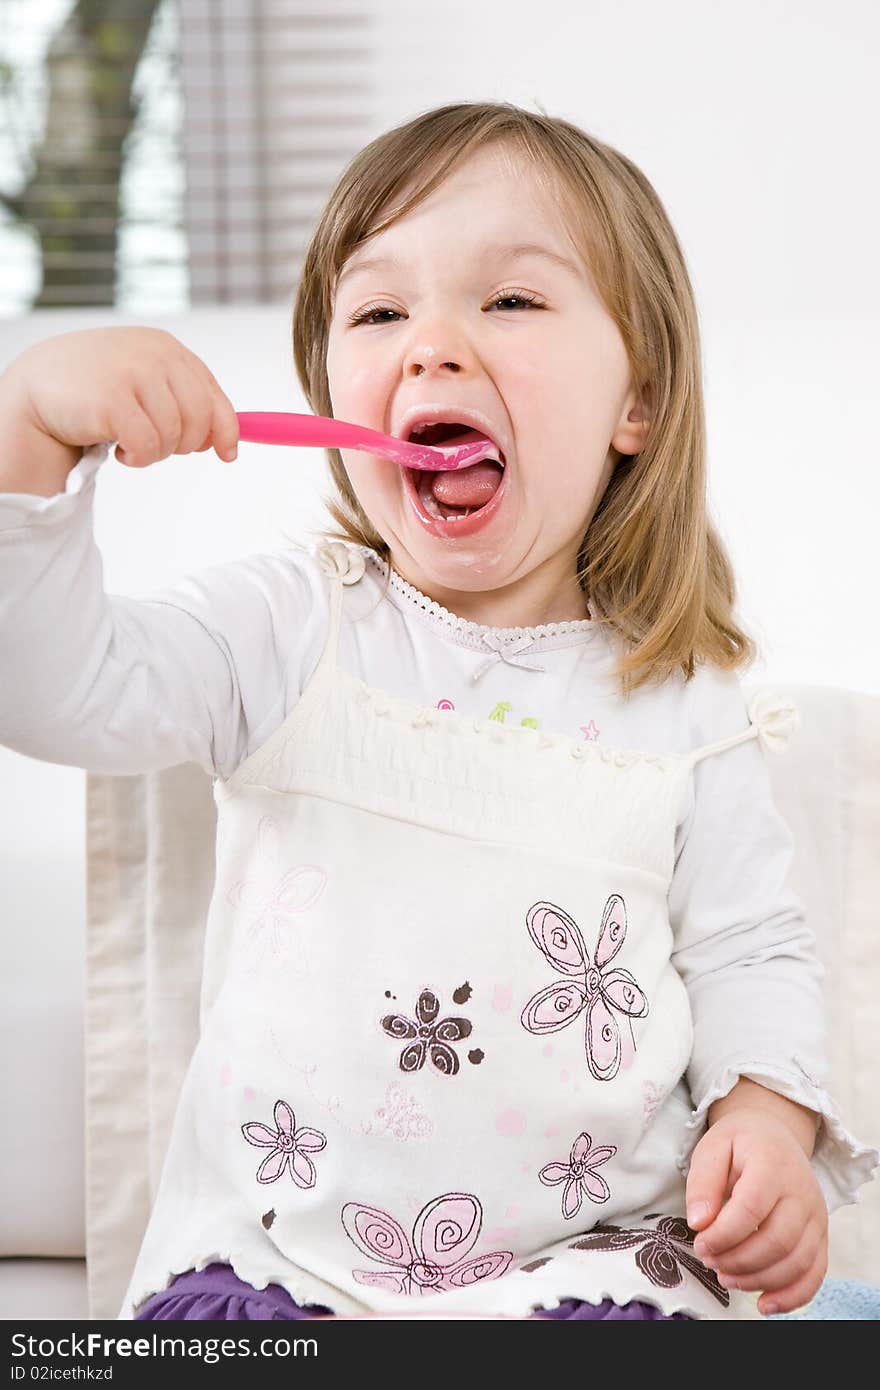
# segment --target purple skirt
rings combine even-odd
[[[150,1297],[136,1315],[136,1320],[294,1320],[332,1316],[332,1310],[320,1304],[298,1305],[285,1289],[273,1283],[258,1291],[237,1277],[229,1265],[214,1263],[199,1271],[189,1271],[176,1277],[168,1288]],[[647,1303],[631,1301],[621,1307],[608,1299],[596,1305],[574,1299],[565,1299],[554,1309],[538,1309],[530,1317],[576,1320],[694,1320],[684,1313],[665,1315]]]

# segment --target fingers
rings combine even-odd
[[[740,1243],[720,1252],[712,1253],[695,1248],[695,1252],[707,1267],[734,1276],[768,1270],[788,1258],[793,1251],[807,1245],[811,1254],[820,1246],[824,1233],[818,1221],[805,1220],[803,1205],[794,1199],[782,1199],[756,1231]]]
[[[715,1270],[722,1287],[751,1291],[761,1290],[765,1293],[764,1304],[777,1303],[777,1311],[790,1311],[811,1299],[820,1286],[827,1269],[827,1224],[813,1219],[804,1221],[803,1205],[793,1199],[781,1199],[757,1231],[735,1246],[715,1256],[700,1252],[695,1241],[695,1251],[707,1267]],[[759,1302],[759,1310],[763,1313],[770,1310]]]
[[[702,1258],[706,1255],[719,1256],[737,1246],[758,1229],[776,1206],[779,1188],[772,1175],[763,1164],[753,1163],[747,1166],[735,1182],[729,1199],[713,1222],[703,1228],[694,1245],[695,1254]]]
[[[824,1279],[827,1268],[827,1258],[819,1255],[806,1275],[792,1283],[779,1288],[763,1285],[765,1291],[757,1303],[758,1311],[763,1315],[791,1312],[809,1302],[819,1290]]]
[[[214,448],[218,454],[229,462],[236,457],[239,438],[239,423],[234,407],[204,362],[199,359],[194,359],[195,363],[203,376],[210,394],[212,409],[210,432]],[[200,448],[211,447],[207,442],[203,442]]]
[[[117,460],[129,466],[143,467],[172,455],[204,450],[213,446],[221,457],[231,459],[236,456],[238,437],[238,420],[232,405],[199,359],[190,355],[169,363],[167,371],[156,371],[134,383],[124,395],[114,427],[119,444],[116,453]]]
[[[784,1258],[754,1270],[734,1272],[725,1266],[718,1274],[719,1283],[728,1288],[734,1287],[747,1291],[762,1290],[768,1293],[793,1289],[822,1266],[815,1287],[817,1288],[824,1274],[825,1262],[822,1256],[821,1246],[813,1236],[805,1234],[794,1250],[789,1251]]]
[[[231,403],[201,359],[191,355],[184,360],[181,370],[175,373],[172,383],[184,416],[185,428],[175,452],[181,454],[214,448],[219,457],[229,461],[236,457],[239,432],[237,415]]]
[[[218,388],[213,394],[213,418],[212,425],[214,446],[219,455],[228,461],[236,459],[239,436],[239,425],[237,416],[228,399]]]
[[[712,1223],[720,1211],[729,1187],[733,1147],[729,1131],[709,1129],[694,1150],[691,1160],[686,1187],[686,1208],[688,1225],[694,1230],[704,1229]]]
[[[138,398],[133,393],[119,408],[118,412],[111,416],[113,437],[118,441],[115,456],[119,462],[131,467],[144,467],[162,456],[160,435],[152,419]]]
[[[159,440],[158,454],[149,462],[154,462],[179,452],[179,443],[184,430],[184,421],[181,406],[175,393],[166,377],[154,373],[146,380],[142,380],[134,394],[154,426]]]
[[[790,1312],[810,1301],[819,1290],[827,1272],[827,1244],[823,1241],[813,1255],[806,1240],[790,1257],[767,1270],[751,1275],[741,1275],[736,1280],[736,1286],[745,1291],[763,1290],[758,1302],[758,1311],[765,1315],[777,1312]],[[726,1287],[733,1287],[731,1283],[719,1276],[719,1280]]]

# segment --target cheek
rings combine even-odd
[[[396,473],[392,466],[384,468],[368,455],[357,451],[342,450],[342,456],[350,482],[360,502],[368,512],[382,513],[389,504],[396,490],[397,482]]]
[[[573,450],[561,448],[543,458],[538,477],[538,485],[545,496],[561,501],[567,498],[574,502],[578,502],[588,489],[587,468],[577,457]]]
[[[372,361],[364,361],[361,353],[357,352],[356,345],[331,336],[328,346],[326,368],[334,410],[340,418],[347,418],[341,404],[350,412],[348,418],[365,423],[376,418],[376,411],[382,412],[383,393],[386,389],[383,372]]]
[[[535,506],[546,518],[546,526],[560,534],[567,534],[572,526],[578,527],[593,512],[598,501],[597,491],[602,492],[608,481],[604,479],[601,460],[592,461],[571,450],[559,449],[554,456],[546,458],[534,475],[525,480],[526,502]]]
[[[347,403],[348,419],[381,431],[390,430],[390,420],[387,416],[390,408],[391,389],[383,376],[372,366],[361,365],[349,372],[344,385],[344,397]]]
[[[349,363],[345,365],[344,380],[340,382],[340,386],[347,398],[354,400],[367,400],[377,398],[381,388],[382,377],[375,367],[369,364],[357,364]]]

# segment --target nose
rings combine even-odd
[[[419,346],[415,346],[407,352],[404,364],[404,373],[405,377],[439,374],[447,371],[458,374],[462,369],[461,363],[454,360],[443,360],[443,352],[437,349],[423,344]]]

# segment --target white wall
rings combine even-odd
[[[653,181],[679,233],[695,284],[703,327],[712,504],[739,574],[742,616],[765,649],[754,679],[813,682],[880,692],[876,607],[880,459],[877,441],[878,321],[880,306],[876,76],[880,42],[880,10],[868,1],[769,0],[596,3],[448,0],[432,9],[402,0],[376,0],[372,67],[375,119],[362,141],[422,110],[452,100],[503,99],[570,119],[629,155]],[[224,465],[211,454],[171,460],[139,473],[109,461],[99,479],[95,522],[109,591],[135,595],[160,586],[189,569],[284,544],[280,529],[301,533],[320,523],[326,468],[321,453],[242,446],[238,464]],[[42,932],[59,973],[66,969],[53,921],[60,898],[81,928],[84,773],[40,764],[0,748],[0,888],[7,920]],[[305,409],[291,364],[288,306],[250,311],[202,310],[181,320],[139,319],[170,328],[209,364],[238,409]],[[78,312],[0,322],[0,368],[27,343],[73,327],[109,322],[107,314]],[[34,873],[35,851],[53,868],[56,897],[50,902],[43,875]]]
[[[767,679],[804,680],[880,691],[876,569],[880,483],[877,407],[880,378],[880,196],[876,177],[880,8],[868,0],[745,0],[737,4],[708,0],[584,0],[505,0],[504,4],[446,0],[436,11],[401,0],[380,0],[377,51],[383,56],[376,126],[364,139],[438,103],[464,99],[506,100],[570,120],[632,158],[654,184],[680,237],[695,287],[703,332],[712,501],[740,577],[743,615],[765,647]]]

